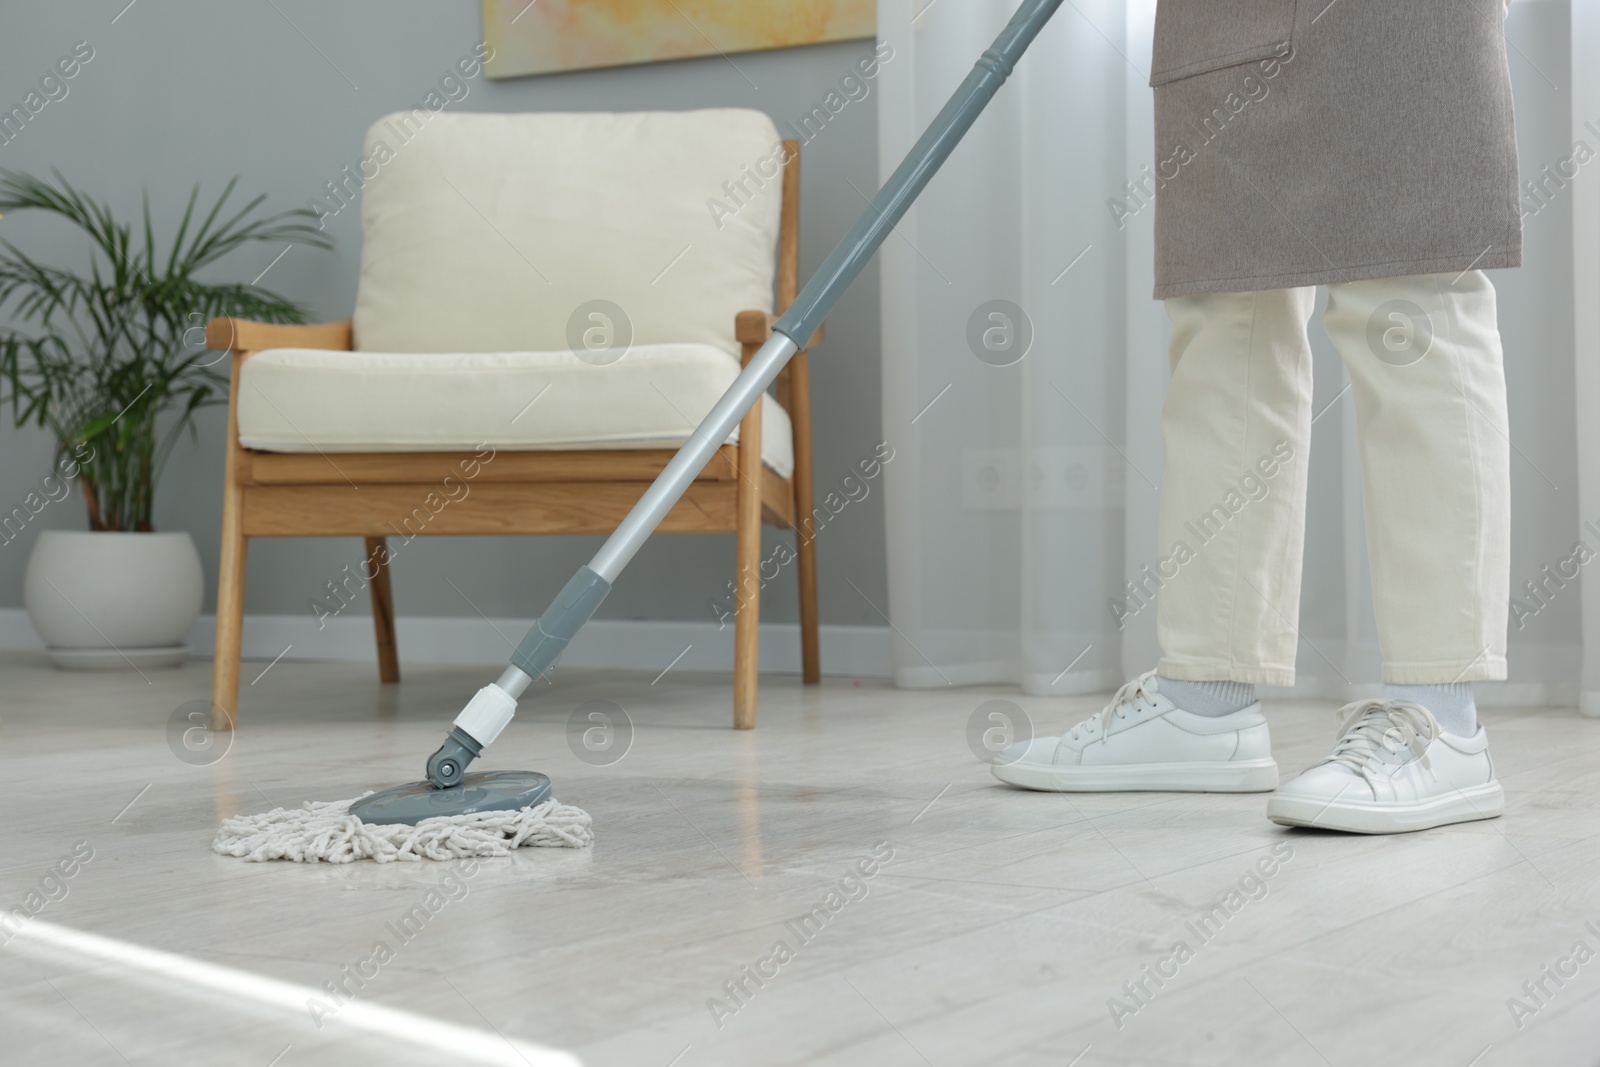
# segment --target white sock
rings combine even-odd
[[[1158,691],[1183,710],[1203,717],[1220,717],[1243,709],[1256,702],[1254,684],[1228,681],[1195,681],[1172,679],[1157,674]]]
[[[1384,685],[1384,699],[1416,703],[1428,709],[1438,721],[1445,732],[1461,737],[1473,737],[1478,730],[1474,695],[1471,683],[1455,683],[1431,685]]]

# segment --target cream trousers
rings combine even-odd
[[[1348,372],[1359,440],[1367,541],[1385,683],[1428,684],[1504,678],[1509,585],[1509,447],[1504,379],[1494,289],[1482,271],[1377,279],[1330,285],[1324,325]],[[1313,418],[1311,355],[1306,329],[1315,304],[1313,287],[1253,292],[1200,294],[1169,299],[1171,381],[1161,417],[1167,463],[1161,492],[1158,621],[1162,674],[1179,679],[1235,681],[1284,686],[1294,682],[1305,519],[1307,461]]]

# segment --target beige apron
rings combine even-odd
[[[1522,255],[1514,119],[1499,0],[1180,0],[1158,0],[1151,78],[1155,100],[1156,159],[1143,184],[1155,187],[1156,298],[1201,292],[1261,290],[1384,277],[1518,266]]]

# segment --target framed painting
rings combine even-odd
[[[494,49],[485,69],[490,79],[783,48],[876,36],[876,0],[484,0],[485,41]]]

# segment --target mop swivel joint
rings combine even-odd
[[[459,785],[466,766],[479,756],[499,735],[515,713],[516,697],[497,683],[481,688],[457,717],[444,743],[427,761],[427,778],[436,788],[445,789]],[[525,685],[526,678],[515,672],[509,672],[501,681],[516,688],[510,677],[520,678]]]
[[[483,746],[457,726],[451,730],[444,743],[427,761],[426,768],[428,781],[437,789],[447,789],[459,786],[466,767],[481,754]]]
[[[544,675],[609,591],[611,583],[587,566],[583,568],[568,582],[549,609],[534,625],[513,656],[513,664],[497,683],[482,687],[458,716],[443,745],[427,760],[427,779],[436,790],[459,787],[466,767],[493,743],[515,714],[517,699],[532,678]]]

